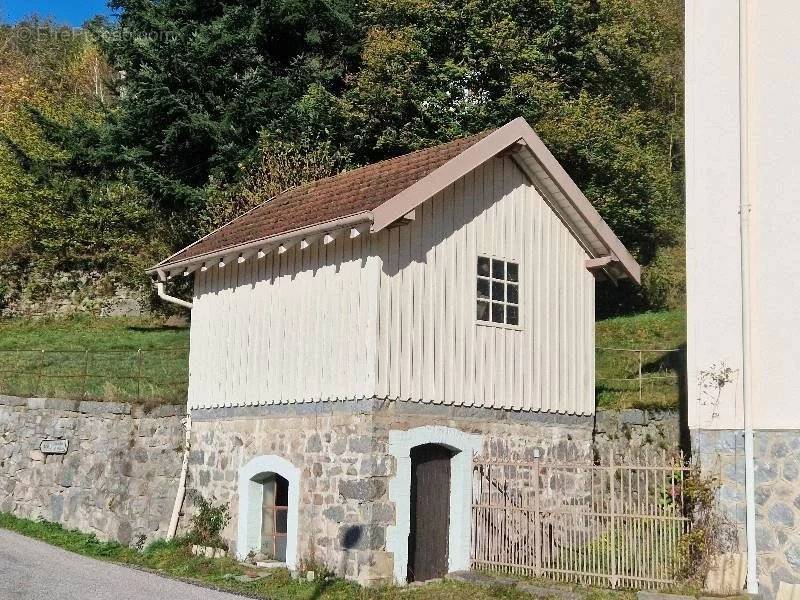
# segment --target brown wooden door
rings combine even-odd
[[[445,447],[434,444],[427,444],[412,448],[410,455],[411,459],[411,499],[408,574],[408,581],[421,581],[444,576],[448,569],[448,550],[451,460],[453,453]]]

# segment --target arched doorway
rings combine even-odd
[[[394,556],[394,578],[397,584],[407,583],[409,575],[409,555],[412,520],[411,516],[412,504],[412,450],[420,465],[420,457],[414,449],[427,445],[433,445],[448,451],[449,457],[441,453],[440,460],[447,463],[450,469],[449,478],[440,477],[439,481],[447,480],[449,484],[449,499],[446,513],[448,517],[445,524],[447,532],[446,572],[470,569],[470,563],[471,499],[472,459],[482,446],[483,440],[482,436],[443,426],[424,426],[405,430],[390,430],[388,452],[395,459],[396,471],[388,486],[389,499],[395,506],[395,524],[387,527],[386,538],[386,550]]]
[[[448,571],[451,477],[451,460],[456,452],[442,445],[436,444],[425,444],[411,448],[410,528],[408,554],[408,581],[424,581],[445,576]]]
[[[239,515],[237,545],[237,557],[243,561],[250,552],[261,554],[266,558],[283,562],[290,569],[296,569],[299,504],[300,471],[285,459],[272,455],[254,457],[239,470]]]

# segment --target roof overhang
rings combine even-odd
[[[413,216],[415,208],[498,154],[510,157],[536,188],[544,199],[582,246],[589,256],[586,266],[590,271],[603,273],[613,281],[627,277],[639,284],[642,272],[639,265],[526,121],[520,117],[499,128],[371,211],[361,212],[302,228],[197,255],[181,260],[175,258],[205,237],[146,271],[162,280],[178,274],[188,275],[198,269],[204,270],[213,264],[223,267],[232,261],[243,262],[254,256],[261,258],[272,251],[283,252],[294,243],[309,244],[322,238],[328,243],[344,233],[353,237],[368,231],[376,233],[390,226],[409,221]]]
[[[280,253],[284,252],[295,243],[321,239],[323,243],[328,243],[344,234],[352,238],[369,231],[373,220],[372,212],[361,212],[333,220],[320,223],[307,227],[255,240],[242,244],[194,256],[185,260],[176,261],[172,260],[179,252],[146,271],[149,275],[157,275],[161,281],[179,274],[188,275],[199,268],[205,270],[208,266],[217,265],[223,267],[233,261],[243,262],[252,257],[262,258],[267,254],[274,251]]]
[[[607,259],[597,269],[603,270],[612,280],[628,277],[639,284],[642,270],[639,265],[527,122],[520,117],[499,128],[417,182],[373,210],[372,232],[380,231],[488,160],[505,151],[527,176],[545,200],[582,245],[592,259]]]

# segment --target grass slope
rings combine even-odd
[[[145,318],[78,318],[37,320],[15,319],[0,321],[0,393],[25,396],[39,396],[153,402],[185,402],[188,365],[188,327],[169,327],[160,320]]]
[[[686,319],[684,309],[652,313],[645,313],[599,321],[596,325],[596,399],[598,408],[677,408],[679,397],[679,381],[685,370]],[[640,397],[638,377],[640,360],[642,367],[642,392]],[[642,350],[641,354],[624,349]]]

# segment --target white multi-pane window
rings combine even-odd
[[[519,267],[518,263],[480,255],[477,259],[477,320],[482,322],[515,326],[519,326]]]

